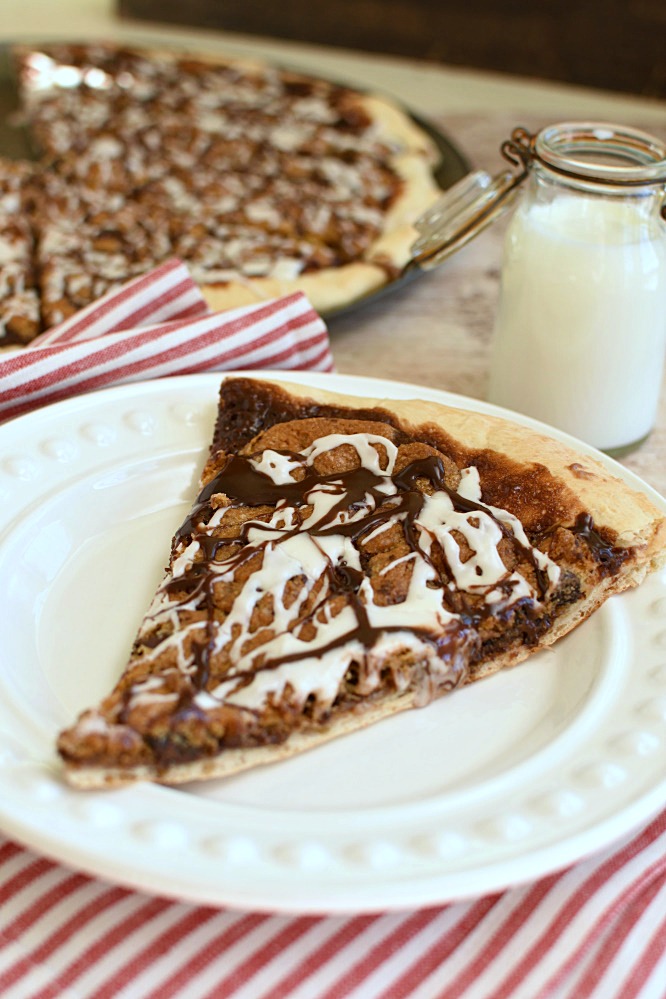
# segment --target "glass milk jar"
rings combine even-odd
[[[553,125],[517,148],[528,174],[521,199],[507,228],[499,305],[491,352],[489,401],[549,423],[603,450],[618,455],[642,442],[654,425],[662,381],[666,340],[666,146],[643,132],[613,125],[579,123]]]

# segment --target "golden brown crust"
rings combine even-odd
[[[221,311],[272,299],[301,290],[307,297],[311,305],[320,313],[327,314],[359,300],[384,286],[388,280],[387,270],[370,263],[353,263],[337,268],[329,268],[304,274],[296,278],[285,280],[270,278],[244,278],[227,281],[223,284],[202,284],[201,290],[210,308],[215,311]]]

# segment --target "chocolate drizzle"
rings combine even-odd
[[[250,457],[231,455],[224,466],[199,494],[193,510],[175,534],[177,543],[193,536],[201,545],[205,558],[212,559],[219,541],[196,530],[196,524],[208,519],[212,513],[211,498],[217,494],[223,494],[231,500],[234,506],[261,507],[287,503],[296,507],[307,506],[309,493],[318,485],[328,485],[340,494],[340,501],[308,532],[314,537],[333,534],[347,536],[356,544],[366,534],[393,519],[400,518],[405,540],[412,552],[418,552],[433,564],[419,544],[415,525],[424,504],[424,493],[416,487],[419,480],[430,482],[437,491],[445,492],[451,500],[455,511],[466,513],[482,513],[493,518],[506,538],[514,545],[519,545],[522,553],[530,561],[536,578],[539,595],[543,598],[549,587],[548,578],[530,548],[522,546],[505,524],[494,516],[486,505],[463,496],[447,485],[445,468],[441,458],[435,454],[412,462],[391,477],[398,490],[398,495],[381,505],[385,498],[378,487],[382,481],[372,472],[362,467],[350,471],[319,474],[311,467],[300,480],[279,485],[253,467]],[[335,522],[341,511],[357,509],[369,495],[374,499],[375,507],[363,517],[344,523]],[[236,540],[246,542],[249,529],[257,523],[250,520],[244,524]],[[579,529],[586,538],[599,538],[591,527]],[[301,456],[290,451],[278,451],[282,455],[299,461]],[[299,532],[295,529],[283,532],[285,538]]]
[[[602,536],[596,528],[590,515],[582,512],[577,518],[571,531],[585,542],[604,574],[615,574],[630,555],[630,549],[618,547]]]
[[[409,552],[423,559],[432,571],[428,586],[441,592],[441,607],[451,618],[445,627],[419,628],[401,622],[373,625],[360,593],[366,574],[342,561],[327,564],[325,593],[297,627],[314,622],[325,603],[340,595],[354,609],[355,628],[333,638],[314,652],[318,659],[334,649],[357,641],[367,654],[384,634],[409,630],[431,649],[445,668],[438,687],[449,689],[463,680],[465,655],[477,644],[480,620],[496,613],[507,619],[515,585],[509,574],[494,587],[505,597],[493,605],[467,597],[451,583],[453,575],[441,546],[436,546],[442,570],[418,541],[422,526],[416,526],[426,500],[426,484],[448,496],[456,513],[490,515],[502,533],[532,567],[539,599],[546,594],[550,581],[531,549],[521,544],[504,522],[497,519],[485,505],[463,496],[447,486],[445,464],[437,454],[413,461],[390,477],[363,467],[323,474],[304,464],[302,454],[284,450],[272,452],[296,463],[298,477],[279,484],[255,466],[260,456],[230,455],[219,472],[202,488],[192,511],[176,533],[176,545],[197,541],[202,561],[194,561],[185,575],[171,579],[164,588],[184,594],[183,603],[198,598],[198,608],[206,613],[206,641],[192,643],[194,689],[203,690],[209,682],[215,641],[212,624],[215,614],[214,589],[222,574],[229,576],[269,544],[278,545],[300,533],[301,525],[272,529],[270,542],[250,543],[251,532],[268,528],[264,520],[245,520],[234,537],[217,538],[207,532],[206,525],[214,511],[213,497],[222,494],[233,507],[291,508],[299,512],[310,505],[313,490],[321,489],[340,498],[306,532],[314,539],[336,535],[350,540],[363,557],[363,541],[376,530],[399,524]],[[271,657],[261,656],[261,645],[250,670],[234,669],[233,676],[240,686],[247,684],[259,673],[313,657],[313,650],[308,648]],[[534,612],[535,600],[520,598],[513,601],[533,642],[544,626]],[[240,544],[240,549],[216,562],[220,549]],[[388,496],[385,487],[389,478],[395,488]]]

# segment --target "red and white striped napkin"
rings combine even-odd
[[[632,838],[567,870],[530,884],[470,901],[400,913],[326,917],[243,913],[151,897],[74,872],[0,837],[0,995],[5,999],[663,999],[666,995],[666,811]],[[0,359],[0,420],[73,394],[130,380],[207,370],[273,367],[331,370],[332,362],[325,325],[300,294],[220,314],[211,314],[183,264],[173,261],[96,303],[38,339],[29,349]]]
[[[666,990],[666,812],[629,840],[567,870],[534,883],[475,900],[409,912],[350,916],[288,916],[240,912],[190,905],[137,893],[72,872],[0,838],[0,994],[5,999],[663,999]]]
[[[27,348],[0,358],[0,421],[16,416],[42,405],[87,391],[136,380],[207,371],[268,368],[331,371],[333,363],[326,325],[301,292],[219,313],[211,312],[183,262],[171,260],[149,273],[112,292],[34,340]]]

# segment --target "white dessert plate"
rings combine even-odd
[[[407,713],[284,762],[230,779],[172,789],[151,784],[104,792],[78,792],[64,785],[53,746],[58,731],[106,691],[122,669],[137,626],[161,576],[172,535],[192,500],[211,434],[220,375],[199,375],[123,386],[54,405],[0,427],[0,570],[3,625],[0,631],[0,825],[7,835],[70,866],[124,885],[195,902],[285,912],[352,912],[409,908],[480,895],[554,872],[623,837],[653,816],[666,800],[666,573],[655,575],[636,591],[614,598],[552,651],[419,710]],[[421,387],[349,376],[280,373],[287,380],[378,398],[424,398],[486,412],[502,412],[484,403]],[[613,461],[596,456],[665,510],[666,501]]]

